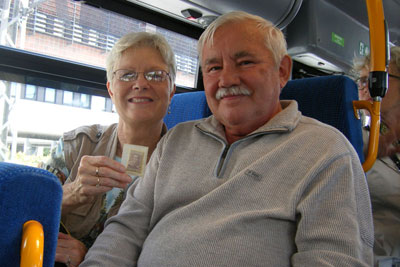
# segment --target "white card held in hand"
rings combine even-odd
[[[123,146],[123,150],[121,162],[126,168],[127,169],[127,173],[131,175],[144,177],[143,176],[147,159],[148,147],[144,146],[136,145],[126,144]]]

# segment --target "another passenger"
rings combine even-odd
[[[119,123],[108,126],[93,125],[81,127],[64,134],[57,152],[53,153],[48,169],[68,178],[63,186],[62,217],[62,222],[71,235],[60,233],[56,253],[56,261],[64,263],[68,266],[78,266],[83,259],[87,251],[102,230],[106,219],[116,214],[126,194],[126,190],[137,177],[131,177],[126,173],[126,169],[120,162],[124,144],[133,144],[148,147],[148,158],[141,159],[147,162],[161,137],[166,133],[166,126],[162,123],[171,99],[175,91],[176,66],[174,54],[164,37],[160,35],[142,32],[127,34],[117,41],[107,58],[107,89],[119,115]]]
[[[368,83],[369,74],[370,56],[368,55],[362,58],[355,58],[353,64],[354,64],[353,68],[356,73],[357,77],[356,81],[358,88],[358,92],[359,100],[366,100],[371,102],[372,104],[372,99],[369,92]]]
[[[136,188],[130,188],[118,214],[109,220],[105,229],[88,253],[81,266],[348,266],[372,266],[373,229],[369,195],[363,171],[357,155],[352,146],[338,130],[310,118],[302,116],[295,101],[279,101],[280,92],[290,77],[292,62],[286,51],[286,44],[282,32],[263,18],[243,12],[232,12],[218,18],[208,27],[199,40],[200,63],[203,71],[206,97],[213,115],[206,119],[179,124],[167,133],[160,142],[147,167],[145,176],[137,184]]]
[[[382,99],[381,106],[381,131],[379,141],[378,157],[375,163],[371,169],[367,174],[367,179],[371,196],[375,233],[374,253],[376,261],[383,256],[391,256],[400,258],[400,151],[400,47],[391,47],[390,54],[390,62],[388,68],[389,79],[387,95]],[[354,69],[359,71],[360,77],[364,82],[359,84],[360,99],[367,100],[371,100],[368,88],[368,80],[370,60],[368,56],[356,62]],[[364,134],[365,152],[368,147],[368,127],[363,132]]]

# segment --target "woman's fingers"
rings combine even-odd
[[[120,187],[121,184],[126,184],[130,183],[132,179],[131,178],[127,173],[126,175],[125,169],[123,172],[117,171],[114,169],[107,166],[99,166],[95,168],[99,169],[98,170],[98,174],[96,176],[96,172],[95,170],[96,184],[97,182],[97,178],[105,178],[110,179],[115,181],[116,182],[110,181],[108,181],[107,184],[102,184],[107,186],[116,187]]]
[[[59,233],[56,251],[56,256],[55,258],[56,262],[60,262],[64,263],[68,266],[78,266],[83,260],[87,252],[87,249],[83,243],[76,239],[68,235],[61,233]]]
[[[85,165],[92,166],[92,170],[94,170],[93,174],[95,174],[95,168],[93,168],[93,167],[100,166],[107,167],[121,173],[125,172],[126,170],[125,166],[118,162],[105,156],[83,156],[81,160],[81,165]]]
[[[58,239],[72,239],[74,238],[69,235],[61,232],[60,232],[58,234]]]
[[[99,178],[105,178],[110,179],[102,184],[110,187],[124,187],[122,186],[131,182],[130,176],[126,174],[126,169],[123,165],[116,161],[104,156],[86,156],[82,158],[78,173],[81,172],[82,175],[87,175],[86,180],[82,182],[85,184],[97,185],[99,181],[98,177]],[[114,179],[116,181],[110,181]]]
[[[78,171],[77,177],[74,182],[75,193],[78,194],[81,202],[86,202],[90,200],[92,196],[98,195],[108,191],[115,187],[124,189],[133,179],[125,172],[126,170],[123,165],[116,161],[104,156],[86,156],[82,157]]]
[[[126,170],[123,165],[116,161],[104,156],[84,156],[81,160],[78,169],[77,175],[74,181],[63,186],[64,190],[63,203],[63,211],[66,212],[70,209],[76,208],[77,204],[89,203],[93,200],[95,196],[100,195],[110,190],[115,187],[125,189],[132,180],[132,178],[125,172]]]

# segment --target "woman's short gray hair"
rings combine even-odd
[[[107,79],[110,83],[112,80],[115,64],[120,60],[123,52],[129,48],[134,47],[134,48],[143,47],[150,47],[155,49],[159,51],[163,59],[167,65],[171,80],[172,84],[175,83],[176,75],[176,65],[175,56],[170,46],[167,41],[162,35],[153,33],[143,32],[132,32],[125,35],[118,40],[114,45],[112,49],[109,53],[106,60],[106,65]]]
[[[365,68],[369,71],[370,69],[370,65],[371,61],[370,56],[369,54],[364,57],[359,58],[357,57],[353,59],[353,67],[351,71],[352,75],[358,77],[361,70]],[[389,64],[394,67],[396,68],[396,72],[400,72],[400,47],[398,46],[392,46],[390,49],[390,60]]]
[[[281,30],[276,27],[269,21],[259,16],[254,15],[241,11],[234,11],[223,15],[219,17],[208,26],[201,36],[198,43],[198,51],[201,63],[202,55],[202,51],[204,47],[208,43],[212,45],[213,41],[214,35],[217,29],[223,25],[228,23],[237,22],[248,20],[254,21],[257,25],[258,29],[264,34],[265,44],[266,48],[269,49],[273,56],[276,64],[279,66],[281,60],[287,53],[287,46],[286,41],[283,34]]]
[[[390,64],[392,64],[392,66],[396,68],[396,72],[399,73],[400,73],[400,46],[392,46],[390,50]]]
[[[353,59],[353,67],[351,71],[352,74],[356,77],[360,76],[359,75],[359,72],[361,72],[361,70],[365,68],[365,69],[369,71],[370,63],[370,55],[366,55],[365,57],[357,58],[357,57]]]

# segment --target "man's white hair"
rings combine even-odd
[[[219,17],[208,26],[201,36],[198,42],[198,52],[201,63],[202,57],[202,52],[205,45],[208,44],[212,45],[213,41],[214,35],[218,28],[226,24],[236,22],[251,21],[255,22],[260,32],[264,34],[265,44],[266,48],[269,49],[272,54],[276,64],[278,67],[282,59],[287,53],[287,46],[286,41],[283,34],[281,30],[276,27],[269,21],[261,17],[254,15],[241,11],[234,11],[223,15]]]

